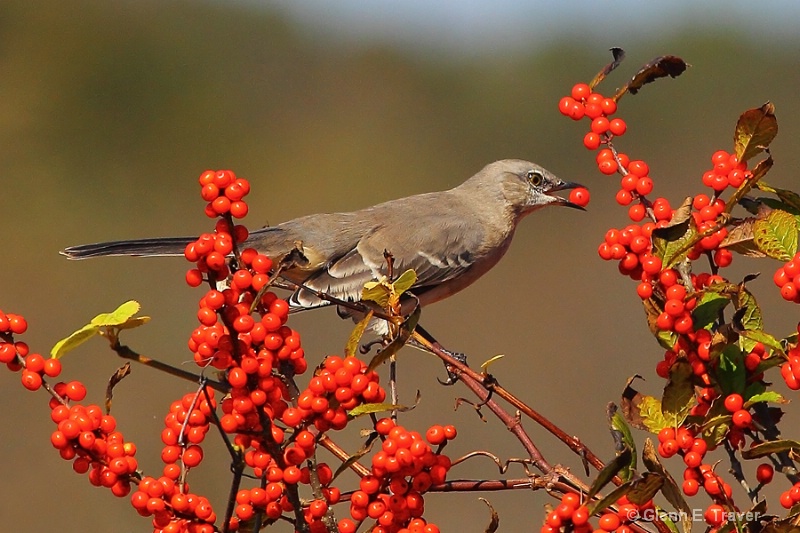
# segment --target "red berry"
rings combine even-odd
[[[725,407],[729,412],[734,413],[741,410],[744,402],[742,396],[736,393],[732,393],[725,398],[724,403]]]
[[[619,136],[623,135],[626,131],[627,127],[625,121],[619,118],[617,118],[610,121],[609,126],[609,131],[614,135]]]
[[[752,422],[752,416],[748,410],[741,409],[733,413],[732,419],[734,426],[744,429],[750,426]]]
[[[601,138],[599,134],[595,132],[589,132],[584,136],[583,143],[586,148],[590,150],[596,150],[600,146],[601,142]]]
[[[590,199],[590,193],[586,188],[578,187],[570,191],[569,197],[569,201],[584,208],[588,204]]]
[[[588,84],[584,83],[578,83],[573,86],[571,91],[571,95],[573,99],[577,101],[581,101],[588,98],[591,93],[591,89]]]
[[[772,465],[765,463],[761,463],[763,464],[758,465],[756,472],[756,477],[759,483],[763,484],[767,484],[771,482],[773,478],[774,473],[774,469]]]

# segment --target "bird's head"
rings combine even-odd
[[[584,208],[553,193],[583,186],[577,183],[563,181],[544,168],[534,163],[521,160],[510,159],[495,162],[488,165],[471,179],[472,185],[480,187],[485,193],[495,195],[500,194],[509,208],[513,210],[517,216],[523,216],[548,205],[559,205],[584,210]]]

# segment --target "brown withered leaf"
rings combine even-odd
[[[732,251],[748,257],[767,257],[754,243],[753,225],[755,221],[755,217],[749,217],[735,222],[729,226],[727,235],[720,244],[720,248],[726,248]]]
[[[491,504],[487,499],[483,498],[479,498],[479,500],[483,501],[489,508],[491,515],[490,524],[485,528],[485,533],[495,533],[499,527],[499,515]]]
[[[777,120],[774,114],[775,108],[773,104],[768,101],[760,107],[745,111],[738,119],[734,134],[734,152],[741,161],[746,161],[761,152],[770,144],[777,134],[778,130]]]
[[[669,55],[656,58],[643,66],[626,85],[619,90],[615,96],[616,100],[626,92],[636,94],[643,86],[656,80],[668,76],[674,78],[682,74],[689,65],[684,60],[676,56]]]
[[[620,406],[623,416],[631,426],[641,430],[647,430],[648,428],[644,423],[640,411],[639,406],[642,400],[643,395],[632,387],[632,382],[637,379],[643,379],[640,375],[636,374],[628,379],[622,394]]]
[[[612,47],[610,50],[612,54],[613,58],[612,62],[606,65],[592,80],[589,84],[589,88],[593,89],[610,73],[618,67],[625,58],[625,52],[622,48]]]
[[[128,375],[129,375],[131,366],[129,362],[126,362],[123,366],[118,369],[110,378],[107,386],[105,400],[105,404],[106,414],[109,414],[111,410],[113,395],[113,388]]]

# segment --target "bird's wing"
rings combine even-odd
[[[304,284],[312,289],[346,301],[360,301],[364,284],[387,274],[387,261],[384,255],[385,251],[391,254],[394,261],[393,269],[396,276],[411,268],[417,273],[417,281],[414,286],[418,291],[447,282],[465,273],[475,262],[482,251],[483,230],[481,226],[460,218],[437,215],[432,217],[430,221],[417,221],[414,225],[419,231],[393,224],[380,225],[362,237],[353,249],[332,261],[324,268],[307,279]],[[297,307],[309,308],[328,304],[310,291],[301,289],[292,296],[291,301]]]

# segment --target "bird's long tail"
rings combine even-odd
[[[68,258],[73,260],[107,256],[181,256],[189,243],[195,241],[198,237],[167,237],[163,238],[154,238],[114,241],[73,246],[59,252]]]
[[[168,237],[113,241],[87,244],[68,247],[60,252],[69,259],[75,260],[107,256],[183,256],[185,249],[188,244],[197,240],[197,236],[186,236],[182,237]],[[272,254],[271,257],[281,257],[292,248],[278,227],[264,227],[251,232],[249,237],[245,244],[257,248],[261,253]]]

